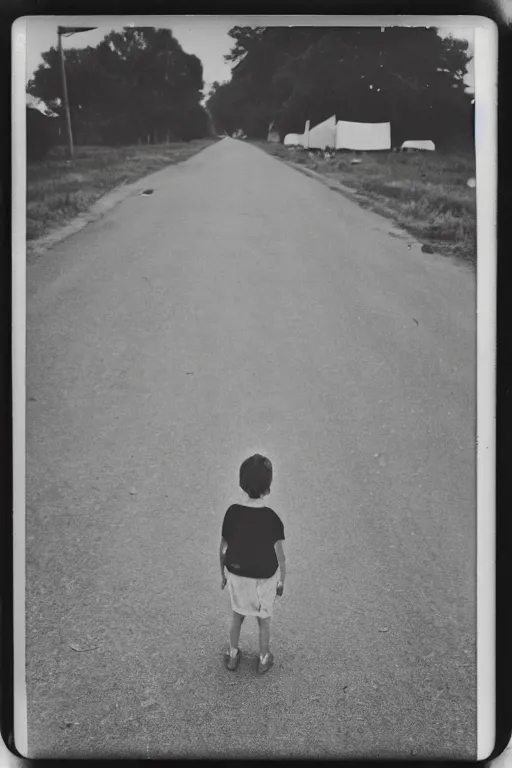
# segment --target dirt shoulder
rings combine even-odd
[[[67,161],[62,147],[57,147],[44,161],[27,164],[27,196],[26,219],[27,257],[34,256],[78,230],[133,192],[132,185],[141,179],[172,164],[182,162],[211,145],[217,139],[202,139],[186,143],[119,147],[76,147],[74,161]]]

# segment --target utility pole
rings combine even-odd
[[[63,47],[62,44],[62,38],[63,28],[58,26],[58,45],[60,56],[62,81],[63,101],[66,119],[68,143],[68,151],[69,159],[72,160],[74,156],[73,138],[72,133],[71,120],[69,104],[67,85]]]
[[[62,35],[68,36],[80,32],[90,31],[96,29],[96,27],[64,27],[58,26],[57,30],[58,38],[58,47],[60,56],[62,80],[63,102],[66,119],[68,142],[68,149],[69,159],[72,160],[74,156],[73,138],[72,131],[66,75],[64,53],[62,42]]]

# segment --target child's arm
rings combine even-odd
[[[221,574],[223,581],[225,577],[224,568],[225,556],[227,549],[227,542],[222,536],[221,539],[219,551],[219,555],[221,572]]]
[[[278,594],[282,594],[283,589],[286,575],[286,560],[283,547],[283,541],[281,540],[276,542],[274,546],[278,562],[280,573],[280,581],[281,589],[278,585]]]

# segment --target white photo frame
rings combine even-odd
[[[496,493],[495,484],[496,450],[496,326],[497,216],[497,63],[498,37],[496,25],[488,18],[471,16],[363,16],[351,17],[319,16],[240,16],[233,17],[233,25],[276,26],[286,25],[309,26],[438,26],[474,29],[475,137],[477,212],[477,342],[478,352],[477,379],[477,470],[476,484],[477,528],[477,637],[477,760],[484,760],[491,754],[495,743],[495,640]],[[13,166],[13,273],[12,284],[13,306],[13,463],[14,516],[13,520],[14,572],[14,678],[15,710],[14,737],[17,750],[23,755],[28,754],[25,636],[25,514],[26,338],[26,288],[27,276],[25,232],[26,226],[25,88],[26,84],[27,18],[20,18],[13,26],[12,96],[13,112],[12,150]],[[143,24],[155,26],[175,18],[193,26],[198,17],[101,16],[102,24]],[[100,17],[86,15],[73,18],[73,24],[94,24]],[[201,24],[217,24],[220,18],[212,16],[200,20]],[[63,25],[70,20],[65,16],[53,18]]]

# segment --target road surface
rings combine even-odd
[[[151,176],[152,196],[132,196],[107,215],[53,249],[28,268],[27,415],[27,667],[29,756],[135,757],[204,756],[474,757],[476,748],[475,545],[475,280],[471,270],[435,255],[424,254],[390,232],[389,223],[252,146],[226,138],[187,161]],[[236,675],[222,667],[229,621],[228,594],[221,592],[217,554],[223,513],[238,496],[238,464],[256,450],[270,455],[276,470],[270,502],[285,522],[288,574],[285,594],[277,606],[272,637],[276,667],[262,679],[255,676],[257,622],[245,622],[241,637],[242,663]]]

